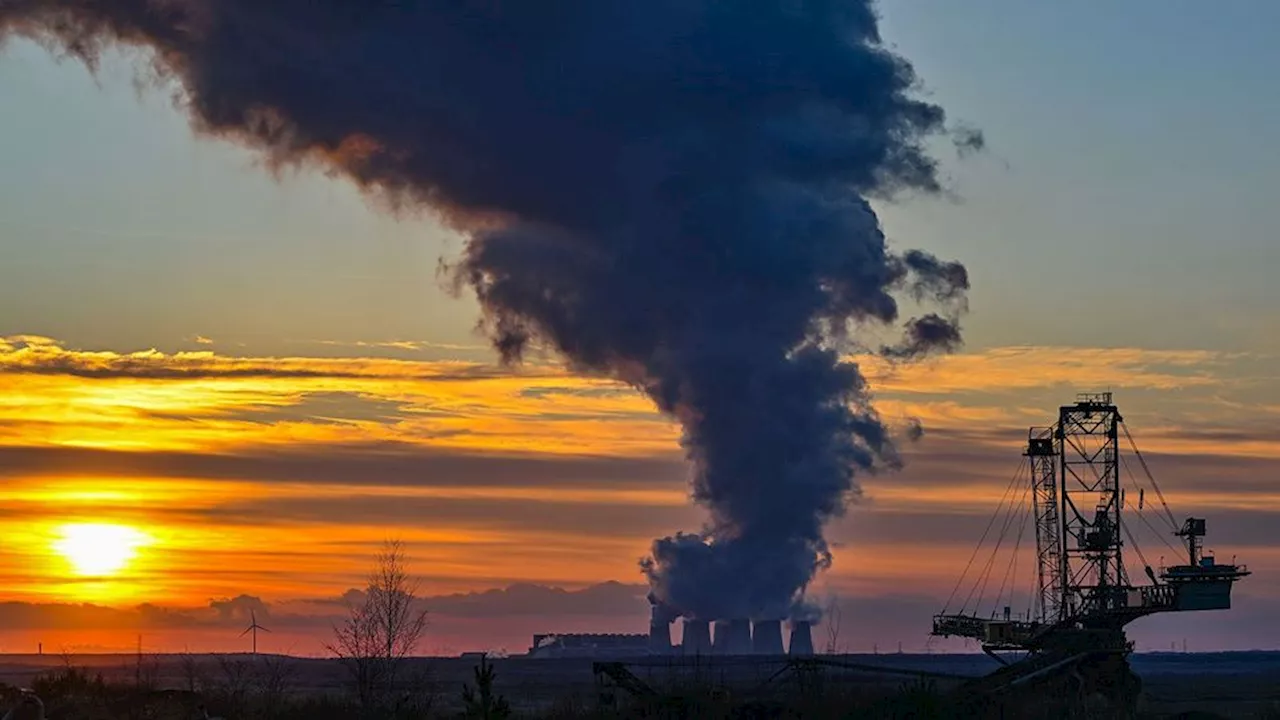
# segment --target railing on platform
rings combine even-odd
[[[983,619],[964,615],[938,615],[933,618],[933,635],[942,636],[968,637],[978,639],[985,639],[987,621]]]
[[[1177,599],[1177,591],[1175,587],[1167,585],[1146,586],[1139,588],[1141,606],[1145,608],[1162,608],[1175,606]]]

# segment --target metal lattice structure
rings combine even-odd
[[[1081,394],[1075,404],[1061,407],[1054,434],[1058,450],[1061,504],[1060,615],[1068,617],[1083,612],[1103,611],[1123,604],[1128,581],[1122,560],[1121,516],[1122,500],[1120,483],[1118,441],[1121,416],[1113,402],[1111,393]]]
[[[1035,511],[1038,574],[1037,613],[1041,619],[1051,619],[1055,622],[1061,618],[1061,598],[1064,594],[1062,541],[1058,499],[1058,486],[1057,459],[1059,454],[1053,428],[1032,428],[1029,433],[1026,455],[1030,461]]]
[[[1251,573],[1243,566],[1219,563],[1202,552],[1205,520],[1191,517],[1179,528],[1109,392],[1077,395],[1076,403],[1059,407],[1056,425],[1030,429],[1025,453],[1031,473],[1020,495],[1017,475],[1000,503],[1006,518],[995,544],[996,553],[1011,529],[1019,526],[1018,518],[1034,517],[1037,557],[1035,607],[1023,617],[1012,617],[1009,605],[1000,606],[1006,584],[1001,583],[990,617],[966,610],[973,591],[957,613],[945,610],[934,618],[932,635],[977,639],[985,651],[1029,651],[1050,664],[1068,655],[1097,652],[1127,654],[1131,648],[1122,628],[1137,618],[1160,612],[1229,609],[1232,584]],[[1162,569],[1159,575],[1143,560],[1150,585],[1133,585],[1124,563],[1125,537],[1136,543],[1121,514],[1126,502],[1119,440],[1123,434],[1169,519],[1166,531],[1183,539],[1187,548],[1186,563]],[[993,555],[983,566],[975,586],[980,604],[991,574]],[[1015,541],[1007,579],[1016,566],[1018,546]],[[1140,514],[1143,488],[1138,487],[1139,500],[1132,512],[1146,523]],[[1032,507],[1024,505],[1029,493]]]

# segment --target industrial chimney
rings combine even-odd
[[[684,618],[683,625],[682,652],[687,655],[707,655],[711,653],[712,647],[709,621],[704,620]]]
[[[795,656],[810,656],[814,654],[812,635],[812,626],[809,621],[801,620],[794,620],[790,622],[791,630],[789,649],[789,654]]]
[[[759,620],[754,623],[752,631],[752,652],[757,655],[784,655],[784,650],[782,640],[782,626],[780,620]]]
[[[672,649],[670,630],[670,624],[667,620],[666,614],[662,612],[658,606],[654,605],[651,610],[651,617],[649,631],[649,650],[651,654],[669,654]]]

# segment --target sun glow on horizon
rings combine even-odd
[[[123,525],[102,523],[72,523],[59,526],[57,539],[53,544],[53,548],[70,563],[73,572],[80,577],[111,577],[122,571],[135,559],[138,549],[149,543],[150,538],[135,528]]]

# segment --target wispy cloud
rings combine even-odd
[[[631,388],[604,379],[576,377],[551,364],[507,368],[484,362],[357,357],[236,357],[208,351],[168,353],[151,350],[126,353],[69,349],[48,337],[20,336],[0,339],[0,445],[47,444],[163,450],[192,450],[308,444],[342,445],[392,443],[483,451],[642,455],[677,451],[678,429]],[[888,421],[905,428],[919,421],[926,432],[995,432],[1045,422],[1047,413],[1076,389],[1117,388],[1158,441],[1176,428],[1220,422],[1235,427],[1275,406],[1258,395],[1239,366],[1240,356],[1213,352],[1022,347],[994,349],[911,365],[860,357]],[[1229,451],[1228,437],[1201,437],[1187,447],[1196,452]],[[1233,443],[1241,452],[1276,454],[1271,439]],[[1240,410],[1253,402],[1256,413]]]
[[[378,357],[247,357],[214,352],[82,351],[36,335],[0,339],[0,474],[6,489],[0,532],[14,540],[0,560],[1,597],[38,603],[63,598],[119,605],[151,602],[192,609],[210,597],[263,596],[279,611],[288,598],[337,596],[361,580],[368,557],[392,528],[407,541],[434,594],[449,595],[509,582],[584,584],[611,577],[630,583],[651,537],[675,529],[697,530],[704,516],[690,505],[677,428],[630,388],[604,379],[578,377],[553,364],[506,368],[486,362]],[[988,517],[1016,464],[1027,424],[1045,424],[1076,389],[1114,388],[1172,503],[1229,521],[1231,546],[1261,543],[1257,530],[1280,514],[1280,498],[1267,480],[1280,470],[1280,435],[1266,422],[1280,402],[1266,394],[1258,359],[1217,353],[1110,349],[998,348],[911,366],[861,358],[885,417],[906,436],[917,419],[925,428],[920,442],[904,446],[908,467],[901,473],[862,478],[866,493],[834,530],[837,565],[825,580],[864,595],[885,584],[926,595],[950,582],[971,546],[961,541]],[[144,528],[154,540],[126,577],[97,585],[67,578],[50,539],[60,525],[72,522],[112,522]]]
[[[270,600],[248,592],[229,597],[211,599],[200,605],[169,606],[147,603],[130,608],[118,608],[91,604],[71,604],[40,602],[0,602],[0,630],[29,628],[72,629],[91,627],[118,627],[148,629],[175,628],[217,628],[237,630],[251,619],[251,611],[262,621],[285,627],[301,627],[326,630],[343,615],[347,601],[360,596],[361,588],[353,587],[341,593],[325,597],[288,600]],[[469,592],[422,595],[420,602],[436,616],[448,618],[466,617],[492,619],[516,616],[547,618],[581,615],[610,616],[631,619],[647,611],[646,586],[608,581],[570,589],[534,583],[521,583]]]
[[[71,350],[45,338],[10,338],[0,342],[0,387],[8,392],[0,401],[0,444],[56,444],[160,450],[296,444],[409,443],[423,446],[590,454],[647,453],[674,446],[675,426],[658,416],[641,397],[606,381],[573,377],[553,366],[526,366],[515,370],[476,362],[399,360],[382,358],[231,357],[209,352],[164,353],[153,350],[129,353]],[[563,389],[608,388],[607,394],[556,392]]]
[[[560,376],[564,374],[550,367],[526,366],[516,369],[500,369],[490,364],[471,362],[433,361],[429,362],[376,358],[242,357],[220,355],[210,351],[166,353],[153,349],[131,352],[69,350],[57,341],[39,336],[12,336],[0,339],[0,374],[19,374],[63,375],[92,379],[111,379],[122,378],[164,380],[215,378],[304,378],[463,379],[477,377],[514,376],[527,377],[549,374]]]
[[[1142,388],[1164,390],[1220,386],[1233,380],[1228,373],[1232,363],[1248,356],[1204,350],[1150,350],[1135,348],[1086,348],[1026,346],[995,348],[977,353],[960,353],[909,364],[895,363],[871,356],[857,358],[876,389],[888,393],[918,394],[1002,392],[1058,386],[1072,386],[1096,389]]]
[[[422,340],[353,341],[323,340],[310,341],[319,345],[365,349],[382,349],[418,352],[430,350],[453,351],[472,353],[491,353],[491,348],[485,345],[446,343],[441,343]]]

